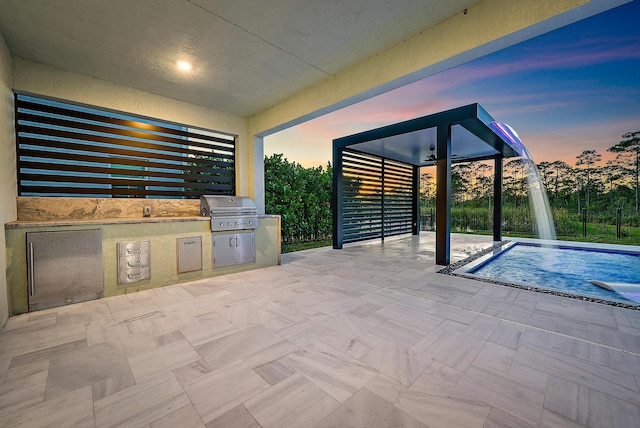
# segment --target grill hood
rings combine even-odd
[[[257,209],[255,204],[251,198],[242,196],[207,195],[203,195],[200,199],[200,212],[201,216],[208,216],[212,217],[221,216],[257,215]]]

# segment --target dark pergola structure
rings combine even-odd
[[[436,165],[436,264],[446,265],[450,264],[450,225],[451,163],[481,160],[494,160],[493,241],[501,241],[503,159],[518,156],[522,153],[522,143],[508,126],[498,123],[477,103],[453,109],[344,137],[333,140],[333,248],[340,249],[347,243],[379,238],[383,240],[387,236],[411,233],[415,235],[419,234],[419,167]]]

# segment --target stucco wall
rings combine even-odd
[[[14,114],[12,90],[13,83],[11,55],[1,34],[0,35],[0,224],[16,220],[16,172],[14,126]],[[4,228],[0,228],[0,327],[5,323],[8,317],[7,294],[7,282],[5,274],[6,268],[6,243]]]
[[[72,73],[15,57],[13,63],[14,87],[17,90],[125,112],[213,130],[237,135],[237,195],[250,195],[249,183],[254,181],[250,176],[253,170],[247,163],[249,156],[247,152],[253,149],[253,144],[249,145],[246,138],[248,123],[247,119],[237,116],[179,101],[83,75]]]

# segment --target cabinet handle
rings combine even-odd
[[[142,249],[142,247],[138,248],[128,248],[126,249],[127,253],[140,253]]]
[[[142,261],[141,260],[137,260],[139,261],[133,263],[133,265],[131,262],[127,262],[127,266],[130,268],[140,266],[142,265]]]
[[[235,246],[238,247],[238,237],[236,237],[235,240]]]
[[[35,285],[34,270],[35,272],[34,263],[34,249],[33,242],[29,242],[29,265],[30,263],[29,270],[29,294],[32,298],[33,297],[35,293]]]
[[[143,276],[143,274],[141,271],[140,273],[132,275],[130,274],[129,274],[126,276],[130,279],[138,278]]]
[[[184,245],[191,245],[196,243],[196,241],[191,241],[187,242],[184,242]]]
[[[229,238],[229,246],[232,247],[234,246],[234,238],[232,237],[233,238]]]

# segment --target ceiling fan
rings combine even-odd
[[[437,160],[437,158],[435,152],[435,148],[436,148],[434,143],[431,143],[429,147],[429,149],[431,153],[425,160],[426,161],[433,161]]]

